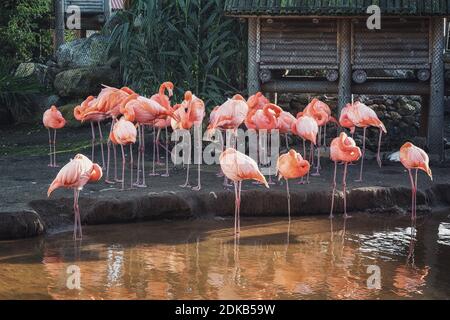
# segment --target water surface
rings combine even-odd
[[[450,299],[450,219],[447,213],[420,218],[414,226],[409,218],[389,215],[373,216],[359,214],[345,221],[341,218],[313,217],[294,219],[289,225],[286,219],[243,219],[239,243],[234,242],[232,219],[172,221],[85,227],[83,241],[77,244],[73,241],[71,231],[33,239],[0,242],[0,299],[221,299],[390,299],[405,298],[428,299]],[[81,290],[69,289],[67,285],[69,266],[77,266],[81,273]],[[381,278],[381,288],[368,288],[367,283],[369,266],[379,267]]]

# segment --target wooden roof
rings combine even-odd
[[[373,4],[378,5],[381,9],[381,14],[392,16],[447,16],[450,12],[450,0],[225,0],[225,10],[226,14],[236,16],[244,15],[249,16],[269,15],[280,16],[298,15],[305,16],[358,16],[367,15],[366,11],[367,7]]]

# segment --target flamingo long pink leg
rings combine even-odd
[[[414,200],[414,219],[416,219],[417,215],[417,179],[418,169],[416,169],[415,172],[415,184],[414,191],[415,189]]]
[[[324,132],[323,137],[324,135],[323,144],[323,145],[326,149],[326,136],[327,124],[326,122],[324,128]]]
[[[94,161],[95,149],[95,135],[94,124],[95,123],[91,122],[91,131],[92,135],[91,146],[92,150],[91,148],[91,161],[95,162]]]
[[[137,137],[139,142],[138,143],[138,154],[136,175],[136,180],[135,185],[138,186],[140,185],[140,176],[141,170],[140,163],[141,159],[142,141],[142,128],[140,124],[138,124],[137,127]]]
[[[381,141],[382,135],[382,130],[380,127],[379,132],[378,148],[377,151],[377,161],[380,168],[381,168],[382,164],[380,156]]]
[[[109,176],[110,172],[110,160],[111,146],[112,142],[110,138],[110,136],[113,130],[114,120],[114,118],[112,118],[111,122],[110,133],[108,137],[107,144],[107,163],[106,172],[105,183],[113,184],[114,182],[110,180]]]
[[[305,139],[301,139],[303,140],[303,156],[306,160],[306,146]],[[299,184],[305,184],[304,177],[305,176],[302,176],[300,182],[297,183]],[[309,171],[308,173],[308,178],[309,176]]]
[[[123,191],[125,189],[124,185],[125,181],[124,179],[125,171],[125,155],[123,145],[119,145],[121,146],[122,160],[122,189]]]
[[[268,132],[267,145],[267,149],[268,149],[266,153],[267,153],[267,157],[269,160],[269,154],[271,154],[271,133],[270,129]],[[270,158],[269,164],[268,173],[269,177],[268,184],[271,185],[275,184],[272,179],[271,168],[271,160]]]
[[[104,151],[103,142],[103,138],[101,126],[100,120],[98,123],[97,121],[99,131],[100,143],[101,150],[102,156],[102,168],[105,168],[105,160]]]
[[[130,172],[131,170],[130,175],[130,189],[133,189],[133,146],[134,145],[130,144]]]
[[[291,211],[290,198],[289,183],[288,179],[285,179],[286,181],[287,200],[288,208],[288,220],[290,223],[291,219],[291,215],[290,213]]]
[[[329,218],[333,218],[333,212],[334,202],[336,186],[336,181],[337,165],[337,161],[334,161],[334,168],[333,183],[333,187],[331,201],[331,208]]]
[[[347,212],[346,193],[346,183],[347,167],[348,163],[346,161],[344,165],[343,183],[343,191],[344,209],[344,218],[346,218],[348,217]]]
[[[161,164],[160,159],[160,143],[159,139],[160,139],[161,128],[158,128],[157,134],[156,137],[156,164],[159,165]]]
[[[56,167],[57,167],[56,160],[56,131],[58,130],[54,129],[54,133],[53,146],[53,158],[54,156],[53,162],[53,166]]]
[[[289,150],[288,135],[288,133],[286,133],[285,136],[285,141],[287,150]]]
[[[150,176],[154,176],[159,175],[155,173],[155,169],[156,151],[157,146],[156,129],[154,125],[153,128],[153,149],[152,166],[152,172],[148,175]]]
[[[364,127],[363,130],[363,146],[361,158],[361,163],[359,179],[355,181],[359,182],[362,182],[363,180],[363,167],[365,155],[365,145],[366,127]]]
[[[169,177],[169,171],[168,167],[169,163],[169,157],[168,142],[168,138],[169,140],[167,125],[165,128],[165,143],[166,159],[165,158],[166,166],[166,170],[165,174],[160,175],[164,177]]]
[[[77,231],[79,228],[80,240],[82,237],[82,231],[80,214],[79,209],[79,203],[78,205],[79,197],[79,193],[80,191],[75,188],[74,191],[74,240],[77,240],[78,238]]]
[[[416,172],[416,180],[414,181],[411,169],[408,169],[408,171],[412,188],[411,213],[411,219],[415,219],[416,217],[416,200],[417,182],[417,169]]]
[[[49,151],[50,161],[48,166],[51,167],[53,167],[53,163],[52,148],[52,142],[50,128],[48,128],[49,144]]]
[[[240,234],[240,209],[241,199],[241,195],[242,181],[239,181],[238,184],[238,234]]]
[[[240,211],[241,191],[241,183],[240,181],[236,181],[234,182],[235,192],[235,235],[238,235],[240,232]]]
[[[201,128],[198,128],[197,132],[200,135],[197,140],[198,140],[198,160],[198,168],[197,172],[198,182],[197,186],[192,188],[194,191],[198,191],[201,190],[201,170],[202,152],[201,131]],[[197,130],[194,130],[194,135],[196,131]]]
[[[145,127],[143,124],[141,131],[141,139],[142,143],[141,148],[141,157],[142,175],[142,184],[138,185],[140,187],[146,187],[145,166]]]

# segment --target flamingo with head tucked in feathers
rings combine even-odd
[[[47,128],[48,132],[49,140],[49,145],[50,153],[49,151],[50,160],[49,167],[57,167],[56,162],[56,130],[65,127],[66,121],[59,110],[53,105],[43,113],[43,125]],[[50,129],[54,129],[53,140],[52,139]],[[53,144],[53,149],[52,147]]]
[[[235,188],[235,223],[234,225],[235,235],[240,234],[240,212],[241,194],[242,180],[254,180],[263,184],[268,188],[270,188],[265,178],[260,171],[256,162],[251,158],[233,148],[228,148],[223,152],[222,152],[219,159],[221,168],[225,176],[229,179],[233,181]]]
[[[94,163],[85,156],[81,154],[77,154],[72,160],[63,167],[60,170],[48,189],[47,193],[48,198],[54,190],[58,188],[70,188],[74,190],[74,239],[77,240],[82,238],[82,234],[81,219],[78,202],[80,192],[88,182],[94,182],[100,180],[102,176],[102,169],[98,164]]]
[[[360,148],[356,146],[355,141],[345,133],[341,132],[339,137],[333,138],[330,148],[330,157],[334,164],[334,169],[332,197],[331,203],[330,218],[334,217],[333,216],[334,197],[336,188],[336,182],[337,162],[344,162],[343,185],[344,214],[344,218],[348,217],[347,213],[346,192],[346,186],[347,166],[349,162],[356,161],[361,157],[361,152]]]
[[[403,165],[408,171],[412,188],[412,201],[411,212],[412,210],[411,218],[414,219],[416,218],[416,208],[417,178],[418,170],[421,170],[428,174],[432,181],[432,174],[431,170],[429,166],[429,157],[425,151],[409,142],[406,142],[400,149],[400,160]],[[415,172],[415,179],[413,179],[412,170],[416,171]]]
[[[314,145],[316,145],[317,141],[318,127],[317,123],[315,119],[306,115],[302,115],[304,116],[299,116],[293,124],[291,129],[293,134],[299,136],[303,141],[303,156],[306,160],[306,149],[305,142],[306,140],[310,142],[310,148],[309,161],[311,165],[314,155]],[[309,183],[309,171],[308,171],[306,183]],[[300,183],[303,183],[303,177],[302,180]]]

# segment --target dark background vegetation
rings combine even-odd
[[[129,10],[119,13],[120,23],[113,30],[111,36],[111,53],[119,55],[124,82],[145,95],[156,91],[161,81],[172,80],[179,92],[189,89],[206,100],[208,106],[222,103],[225,96],[245,90],[246,64],[246,26],[242,23],[237,23],[234,19],[225,17],[223,13],[224,0],[169,0],[159,1],[135,0]]]
[[[224,16],[223,8],[224,0],[133,0],[126,10],[117,12],[107,24],[102,32],[110,36],[109,52],[111,56],[118,56],[123,83],[143,94],[148,95],[155,93],[160,83],[169,80],[175,83],[176,99],[181,99],[183,90],[190,90],[205,100],[209,109],[223,102],[224,98],[238,92],[245,92],[246,82],[246,24]],[[18,65],[23,62],[36,62],[45,64],[53,55],[53,37],[52,26],[54,22],[52,0],[1,0],[0,5],[0,108],[14,115],[33,112],[32,95],[53,89],[44,88],[31,78],[15,77],[14,73]],[[67,32],[66,42],[73,39],[73,33]]]

